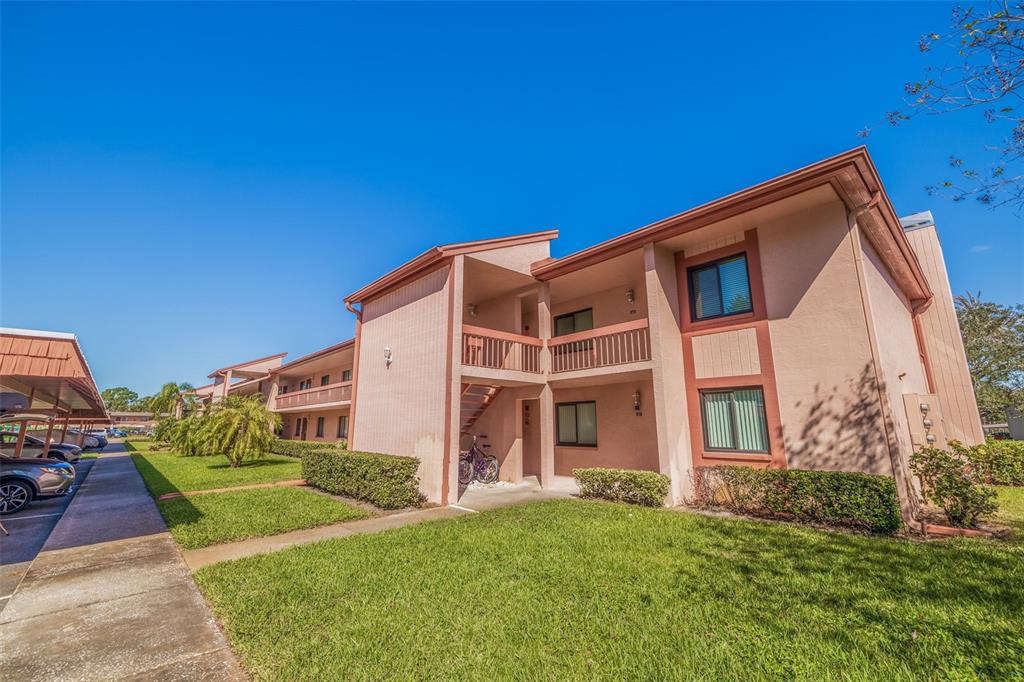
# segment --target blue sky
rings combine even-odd
[[[285,350],[295,357],[351,336],[354,321],[341,305],[341,297],[434,244],[557,227],[556,256],[565,254],[862,143],[855,133],[868,124],[876,130],[866,142],[900,214],[932,209],[938,220],[955,293],[972,290],[1006,304],[1024,301],[1022,217],[925,195],[924,185],[943,177],[949,153],[975,158],[993,132],[975,113],[915,121],[896,131],[885,126],[883,112],[901,106],[902,83],[918,76],[926,62],[915,46],[921,33],[947,27],[950,6],[936,4],[648,5],[578,4],[80,4],[2,3],[2,236],[0,250],[3,325],[76,332],[101,387],[124,385],[148,394],[166,380],[202,382],[209,369]]]

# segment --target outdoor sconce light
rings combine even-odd
[[[384,356],[386,367],[389,368],[392,363],[393,357],[391,348],[387,345],[384,350]]]
[[[635,301],[635,290],[631,288],[626,291],[626,299],[628,303],[632,305]]]
[[[635,391],[633,395],[633,405],[636,416],[642,416],[641,403],[641,395],[639,391]]]
[[[467,308],[469,316],[475,318],[477,315],[477,308],[476,304],[469,304]]]

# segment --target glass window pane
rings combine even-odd
[[[574,325],[573,316],[568,316],[556,318],[555,323],[555,335],[559,336],[573,333],[574,329]]]
[[[574,318],[574,331],[578,332],[590,330],[594,329],[593,320],[593,313],[592,309],[588,309],[575,313]]]
[[[558,442],[563,443],[575,443],[577,439],[576,418],[576,405],[559,405],[557,409],[558,433]]]
[[[710,448],[729,449],[735,449],[735,444],[733,440],[731,393],[707,393],[702,395],[703,411],[703,422],[706,446]]]
[[[755,451],[769,451],[769,442],[766,419],[763,393],[761,389],[736,390],[734,394],[736,409],[737,428],[740,450]]]
[[[718,267],[721,291],[721,303],[724,313],[746,312],[752,309],[751,302],[751,297],[747,272],[745,255],[722,263]]]
[[[718,285],[718,276],[717,267],[712,266],[693,272],[694,301],[696,310],[696,318],[701,319],[722,314],[721,300]]]
[[[580,403],[576,405],[577,417],[578,443],[585,445],[597,445],[596,403],[591,402],[589,403]]]

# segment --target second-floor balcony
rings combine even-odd
[[[297,408],[339,405],[351,401],[352,389],[352,381],[347,381],[324,385],[302,390],[279,394],[275,397],[274,410],[278,411],[291,410]]]
[[[513,370],[535,374],[543,374],[542,351],[546,345],[550,356],[550,373],[554,374],[619,366],[649,361],[651,357],[649,324],[646,318],[560,336],[546,340],[468,325],[463,326],[462,361],[464,365],[499,370]]]

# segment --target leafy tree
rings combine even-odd
[[[970,371],[982,420],[987,423],[1002,422],[1006,419],[1005,409],[1009,406],[1024,408],[1024,305],[1006,306],[980,300],[980,291],[977,295],[969,293],[956,297],[956,308]]]
[[[182,383],[168,382],[163,385],[157,394],[146,399],[145,409],[157,417],[165,413],[173,414],[177,408],[178,404],[184,400],[183,396],[193,390],[193,386],[188,383]]]
[[[121,412],[124,411],[131,411],[136,404],[139,398],[137,393],[125,387],[115,387],[106,389],[101,392],[101,396],[105,404],[109,410]]]
[[[951,176],[925,188],[931,194],[942,193],[959,202],[971,197],[982,204],[994,207],[1009,206],[1018,211],[1024,208],[1024,116],[1020,107],[1024,92],[1024,1],[994,2],[984,9],[960,8],[953,10],[950,29],[943,33],[928,33],[919,40],[918,48],[923,53],[934,54],[944,64],[926,67],[923,79],[906,83],[907,109],[887,112],[886,117],[890,125],[897,126],[921,114],[940,115],[972,109],[993,128],[993,139],[986,149],[996,157],[988,168],[982,169],[965,163],[959,155],[951,155],[949,161]],[[859,134],[865,138],[871,131],[866,128]]]
[[[206,433],[215,452],[224,453],[232,467],[238,467],[248,458],[259,458],[268,450],[276,439],[276,432],[281,426],[281,416],[270,411],[261,395],[250,396],[230,396],[215,404],[205,418],[209,420],[209,429]]]

